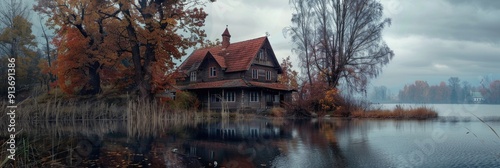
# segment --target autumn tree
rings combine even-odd
[[[482,89],[483,95],[485,95],[486,102],[489,103],[496,104],[500,104],[500,80],[495,80],[491,82],[490,82],[488,86],[488,87]]]
[[[434,85],[430,86],[429,91],[428,98],[431,103],[449,103],[450,94],[450,90],[447,84],[443,81],[438,85]]]
[[[365,91],[369,79],[377,76],[381,71],[382,67],[388,63],[394,56],[393,52],[382,39],[382,31],[391,21],[387,18],[383,19],[383,8],[379,1],[373,0],[358,0],[354,1],[348,0],[322,1],[318,0],[292,0],[290,2],[294,8],[294,13],[292,19],[292,26],[286,30],[292,36],[292,40],[295,44],[294,49],[300,52],[300,56],[306,58],[305,64],[312,65],[305,71],[317,71],[325,80],[330,88],[336,88],[341,84],[345,85],[349,90],[358,92]]]
[[[84,59],[76,58],[83,62],[74,62],[83,74],[86,85],[82,86],[83,93],[95,94],[99,91],[102,77],[100,73],[106,69],[121,74],[125,78],[132,76],[130,80],[134,81],[134,85],[142,98],[151,98],[153,93],[163,89],[173,81],[169,79],[169,73],[174,67],[173,59],[177,59],[186,54],[185,50],[203,41],[206,33],[201,29],[207,15],[203,9],[199,7],[200,1],[192,1],[124,0],[111,1],[107,0],[100,1],[66,0],[38,0],[37,10],[51,17],[49,21],[55,26],[61,27],[60,38],[81,38],[85,43],[82,49],[77,45],[70,45],[83,52],[78,57],[84,57]],[[59,40],[58,46],[68,45],[66,41]],[[60,52],[71,52],[71,48],[69,48]],[[125,70],[132,73],[120,73]],[[58,67],[63,63],[58,60]],[[70,57],[77,57],[74,55],[66,54]],[[68,80],[59,82],[67,84]],[[122,68],[112,68],[117,65]],[[61,54],[57,57],[63,59]],[[70,81],[69,83],[78,84]]]
[[[286,57],[288,58],[283,58],[281,63],[280,65],[282,69],[282,74],[278,76],[278,82],[282,84],[284,84],[290,88],[297,89],[298,87],[298,80],[297,82],[298,75],[298,71],[297,73],[294,69],[293,71],[293,66],[290,60],[290,56]]]
[[[429,94],[430,88],[427,82],[422,80],[418,80],[413,83],[414,84],[406,85],[402,91],[400,91],[398,97],[399,95],[400,100],[404,102],[408,102],[425,103],[429,101]]]
[[[126,30],[131,51],[134,68],[134,79],[140,94],[142,98],[150,97],[153,91],[163,89],[167,72],[171,71],[174,67],[173,59],[180,59],[181,56],[186,55],[186,49],[201,43],[206,36],[205,32],[201,28],[204,24],[205,19],[207,15],[203,9],[195,6],[198,1],[168,1],[146,0],[133,1],[129,0],[118,1],[119,10],[123,16],[122,23]],[[182,31],[188,33],[187,37],[178,33]],[[152,73],[154,72],[162,72],[160,73]]]
[[[99,72],[103,65],[101,61],[109,57],[109,46],[104,45],[106,34],[105,27],[111,24],[109,20],[116,10],[111,1],[90,1],[68,0],[38,0],[35,10],[48,16],[48,20],[49,26],[59,29],[54,43],[58,49],[57,54],[61,60],[57,60],[58,64],[57,70],[60,86],[66,91],[70,93],[75,93],[84,95],[89,94],[98,94],[101,90],[101,80]],[[78,78],[68,75],[78,73]],[[68,39],[72,41],[70,42],[60,39]],[[78,45],[70,44],[72,43],[78,43]],[[58,75],[64,74],[62,77]]]
[[[37,82],[35,74],[40,70],[37,68],[38,58],[35,50],[37,45],[31,29],[32,25],[28,20],[29,12],[27,6],[20,1],[14,0],[5,0],[0,9],[0,55],[2,62],[8,62],[6,58],[14,58],[16,61],[16,85],[18,86],[18,90],[25,88]],[[2,70],[2,79],[6,79],[6,68],[4,63],[1,68]],[[1,90],[5,91],[6,89]]]

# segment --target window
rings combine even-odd
[[[220,99],[220,95],[218,94],[212,94],[211,97],[211,102],[220,102],[221,100]]]
[[[225,92],[224,99],[228,102],[235,102],[235,92]]]
[[[266,80],[271,80],[271,71],[266,71]]]
[[[258,70],[256,69],[252,69],[252,78],[254,79],[258,79]]]
[[[258,102],[259,100],[259,96],[258,92],[251,92],[250,95],[250,102]]]
[[[266,61],[266,60],[265,50],[264,49],[260,49],[258,56],[258,60],[262,61]]]
[[[212,77],[216,77],[217,75],[217,71],[216,67],[210,67],[210,75],[208,76]]]
[[[279,102],[279,95],[274,95],[274,102]]]
[[[193,82],[197,80],[196,73],[196,71],[192,71],[190,74],[190,81]]]

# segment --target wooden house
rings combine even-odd
[[[266,36],[234,43],[230,43],[231,36],[227,28],[226,28],[222,35],[222,44],[217,46],[195,50],[180,66],[179,69],[182,73],[183,77],[177,79],[177,85],[180,89],[189,91],[196,94],[200,102],[203,109],[218,110],[228,110],[233,111],[243,109],[247,109],[260,110],[270,108],[274,106],[280,106],[283,102],[291,100],[291,93],[293,89],[277,82],[278,75],[282,73],[282,70],[269,41]]]

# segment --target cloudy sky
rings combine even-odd
[[[487,75],[494,79],[500,79],[500,1],[494,0],[471,1],[465,0],[444,0],[422,1],[400,0],[382,0],[385,16],[392,18],[392,25],[384,30],[384,39],[396,55],[389,65],[384,68],[382,74],[371,82],[372,86],[386,85],[395,93],[407,83],[412,83],[416,80],[425,80],[432,84],[437,84],[441,81],[447,81],[449,77],[455,76],[467,81],[473,85],[478,85],[482,77]],[[290,38],[285,38],[282,32],[284,28],[291,25],[290,21],[292,12],[287,0],[274,1],[262,0],[245,1],[241,0],[220,0],[207,6],[209,14],[206,24],[206,29],[209,39],[219,38],[227,24],[232,37],[230,41],[235,42],[263,36],[268,32],[271,44],[279,60],[289,55],[293,58],[297,57],[291,51]],[[297,63],[297,59],[292,60]]]
[[[460,0],[442,0],[422,1],[400,0],[382,0],[385,16],[392,19],[392,25],[384,30],[384,39],[396,55],[392,61],[384,68],[382,74],[371,82],[371,86],[377,86],[384,85],[391,89],[392,93],[397,93],[405,84],[412,83],[416,80],[425,80],[431,84],[437,84],[441,81],[446,81],[453,76],[459,77],[462,81],[466,80],[473,85],[479,85],[483,75],[495,79],[500,79],[500,0],[482,0],[478,1]],[[230,41],[235,42],[265,36],[266,32],[270,34],[270,41],[278,60],[290,55],[294,64],[298,66],[298,60],[292,52],[290,38],[283,37],[283,28],[291,25],[290,21],[292,13],[288,0],[217,0],[217,2],[207,4],[206,9],[209,14],[206,23],[205,29],[210,40],[221,39],[221,35],[227,24],[232,37]],[[33,25],[35,34],[39,28],[38,17],[33,11],[31,19],[37,22]]]

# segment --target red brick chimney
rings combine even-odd
[[[227,25],[226,28],[222,35],[222,47],[224,48],[228,48],[230,44],[230,38],[231,36],[228,30]]]

